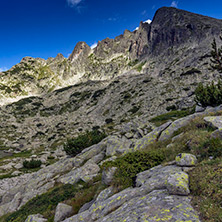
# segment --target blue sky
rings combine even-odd
[[[58,53],[62,53],[66,57],[71,53],[78,41],[86,41],[90,46],[98,41],[107,37],[112,38],[123,33],[126,28],[132,31],[138,26],[140,21],[144,21],[148,19],[152,19],[154,14],[157,9],[163,6],[171,6],[220,19],[222,19],[222,0],[203,1],[199,0],[179,0],[177,1],[159,0],[99,0],[95,1],[91,0],[0,0],[0,71],[10,68],[21,60],[25,56],[39,57],[47,59],[49,57],[55,57]]]

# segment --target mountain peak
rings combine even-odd
[[[85,54],[89,55],[88,54],[91,50],[90,46],[85,42],[83,41],[79,42],[78,42],[75,47],[72,53],[69,57],[68,60],[73,61],[80,57],[84,56]]]

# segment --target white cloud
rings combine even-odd
[[[108,21],[114,22],[117,21],[117,18],[113,17],[114,18],[111,17],[107,19],[109,20]]]
[[[176,1],[172,1],[171,6],[172,7],[173,7],[177,8],[178,6],[178,2]]]
[[[91,45],[91,49],[94,49],[97,45],[97,43],[95,43]]]
[[[67,0],[67,3],[72,7],[76,6],[83,0]]]
[[[144,15],[148,12],[145,10],[140,14]]]
[[[0,67],[0,72],[4,72],[5,71],[9,69],[5,67],[4,67]]]
[[[143,22],[146,23],[150,24],[150,23],[153,21],[149,19]]]
[[[142,23],[146,23],[151,24],[152,20],[149,19],[145,21]],[[139,29],[139,27],[136,27],[134,30],[134,31]]]

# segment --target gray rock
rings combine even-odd
[[[188,167],[195,166],[197,162],[197,158],[194,155],[185,153],[182,153],[177,155],[175,161],[176,159],[176,164],[179,166],[186,166]]]
[[[189,178],[187,173],[183,172],[180,172],[173,174],[169,176],[167,180],[166,187],[170,194],[175,195],[188,195],[190,192],[188,184],[189,182]]]
[[[176,173],[181,172],[181,168],[177,166],[173,165],[169,166],[162,166],[160,165],[138,174],[137,175],[136,182],[136,186],[139,187],[147,187],[151,190],[149,191],[156,189],[164,189],[166,188],[166,184],[165,184],[169,176]]]
[[[36,215],[32,215],[28,216],[26,220],[24,221],[27,222],[46,222],[47,220],[46,218],[45,220],[41,214],[34,214]]]
[[[91,160],[88,160],[82,167],[76,168],[75,168],[68,173],[59,178],[58,181],[59,182],[66,184],[74,184],[78,182],[79,180],[83,180],[83,181],[87,182],[97,175],[100,170],[99,166]]]
[[[126,139],[121,139],[115,136],[111,136],[106,139],[106,156],[112,156],[117,154],[121,154],[127,151],[128,150],[129,150],[131,143],[131,141]]]
[[[111,185],[111,183],[113,179],[115,173],[117,169],[117,167],[111,167],[107,169],[105,169],[103,170],[102,175],[102,182],[106,185]]]
[[[100,162],[99,165],[101,166],[106,162],[113,161],[118,158],[117,157],[117,156],[114,156],[110,157]]]
[[[182,196],[180,197],[176,195],[169,195],[166,190],[155,190],[147,194],[138,197],[134,197],[130,200],[122,205],[116,210],[109,214],[104,217],[99,218],[97,221],[100,222],[104,222],[108,221],[110,222],[125,221],[129,222],[142,221],[150,221],[154,222],[163,221],[191,221],[200,222],[198,215],[195,211],[190,204],[190,198]],[[75,221],[80,221],[79,219]]]
[[[132,139],[134,135],[135,134],[130,133],[126,133],[125,136],[127,139]]]
[[[193,114],[183,118],[176,120],[167,128],[162,132],[159,138],[159,141],[162,141],[167,140],[172,137],[173,133],[180,129],[181,128],[187,125],[191,120],[200,115],[202,114],[200,113],[195,113],[197,114]]]
[[[21,163],[19,163],[14,166],[15,169],[19,169],[23,168],[23,164]]]
[[[78,214],[83,212],[89,209],[95,201],[96,200],[93,200],[89,202],[84,204],[80,209],[78,213]]]
[[[17,176],[23,173],[19,171],[14,171],[11,175],[13,176]]]
[[[182,137],[184,133],[183,132],[178,135],[172,138],[172,142],[174,142],[178,139]]]
[[[213,131],[211,134],[211,138],[217,138],[222,139],[222,129],[220,129]]]
[[[73,212],[73,210],[71,206],[61,203],[59,203],[56,208],[54,219],[54,222],[59,222],[71,216]]]
[[[170,126],[172,122],[170,121],[164,124],[159,127],[158,127],[148,134],[135,142],[134,150],[139,150],[145,148],[150,144],[154,143],[158,138],[162,132],[163,131]]]
[[[222,116],[207,116],[209,117],[204,117],[204,121],[212,127],[213,127],[217,129],[222,129]]]
[[[95,201],[96,202],[100,202],[105,200],[114,194],[114,188],[111,186],[102,191],[100,193],[97,197]]]
[[[196,104],[195,111],[196,112],[202,112],[206,109],[204,107],[197,105]]]

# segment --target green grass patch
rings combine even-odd
[[[5,175],[0,175],[0,180],[3,179],[15,177],[10,174],[3,174]]]
[[[193,196],[192,200],[192,204],[200,214],[201,220],[207,222],[221,222],[222,220],[222,163],[222,158],[218,158],[214,160],[205,160],[200,163],[189,173],[190,177],[190,189]]]
[[[68,204],[72,206],[75,214],[80,208],[87,202],[92,200],[97,194],[105,188],[99,181],[101,180],[101,176],[96,178],[92,182],[86,183],[82,181],[74,185],[67,184],[65,185],[58,185],[47,192],[34,198],[29,201],[17,211],[1,218],[0,217],[0,221],[11,222],[24,222],[29,215],[40,213],[41,214],[50,221],[53,221],[56,207],[59,203],[63,202]]]
[[[107,136],[106,135],[106,134],[97,130],[94,130],[90,131],[86,131],[85,133],[81,134],[77,137],[72,139],[67,139],[67,141],[64,146],[64,148],[65,152],[69,155],[74,156],[81,152],[84,149],[98,143]]]
[[[135,69],[139,72],[141,72],[143,67],[146,63],[146,61],[145,61],[141,63],[137,66],[136,67]]]
[[[45,217],[49,219],[53,214],[51,214],[55,209],[58,203],[73,197],[80,189],[85,189],[83,188],[79,188],[78,184],[74,186],[69,184],[68,184],[66,185],[60,185],[43,194],[36,197],[29,201],[17,211],[9,215],[5,220],[7,222],[24,222],[29,215],[35,214],[39,213],[44,215]]]
[[[165,123],[170,120],[174,120],[193,114],[195,112],[195,108],[193,107],[191,108],[190,108],[182,110],[174,110],[164,114],[158,116],[151,119],[150,122],[154,123],[157,126],[159,126]]]
[[[130,61],[128,64],[128,66],[134,67],[132,66],[135,66],[137,63],[138,65],[139,60],[137,59],[133,61]]]

